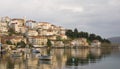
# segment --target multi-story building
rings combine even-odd
[[[30,29],[32,29],[36,28],[37,24],[36,21],[31,20],[27,20],[25,25]]]
[[[88,46],[89,45],[86,38],[79,38],[74,40],[70,43],[74,46]]]
[[[12,19],[10,23],[11,26],[11,23],[18,23],[18,26],[25,26],[26,20],[24,19],[17,18],[19,19],[16,18],[14,19]]]
[[[8,30],[8,24],[6,23],[0,22],[0,33],[3,34],[7,34]]]
[[[38,24],[37,22],[37,27],[36,28],[49,29],[51,28],[52,24],[51,24],[47,22],[39,22]]]
[[[47,38],[43,36],[31,36],[28,38],[29,42],[29,43],[33,44],[33,46],[37,47],[46,46],[47,44]]]
[[[28,30],[26,33],[27,38],[28,37],[31,36],[38,36],[38,32],[35,30]]]
[[[11,19],[10,24],[9,22],[9,26],[16,32],[19,33],[23,32],[23,29],[27,28],[25,27],[26,19],[18,19],[14,18],[16,19]]]
[[[98,40],[93,40],[91,44],[92,47],[100,47],[101,46],[101,42]]]

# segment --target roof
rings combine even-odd
[[[27,22],[31,22],[36,23],[36,21],[30,20],[25,21]]]
[[[17,20],[25,21],[24,20],[24,19],[19,18],[16,18],[12,19],[12,21]]]

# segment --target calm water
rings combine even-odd
[[[51,61],[47,61],[39,60],[37,57],[38,54],[28,54],[29,58],[27,59],[23,57],[17,58],[10,57],[9,54],[6,54],[1,57],[0,58],[0,69],[120,69],[120,50],[116,49],[97,49],[93,48],[95,49],[52,49],[51,52],[53,56],[53,59]],[[46,49],[40,49],[41,53],[44,54],[47,52]]]

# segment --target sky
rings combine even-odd
[[[39,22],[49,22],[55,25],[61,26],[68,29],[72,29],[76,28],[80,31],[88,32],[90,33],[94,33],[103,37],[103,38],[107,38],[116,36],[120,36],[120,0],[0,0],[0,17],[8,16],[12,18],[23,18],[25,15],[27,19],[30,19],[35,20]]]

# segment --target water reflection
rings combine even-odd
[[[6,54],[1,57],[0,58],[0,69],[66,69],[66,66],[83,66],[88,65],[92,63],[97,63],[103,60],[101,59],[104,58],[110,55],[112,51],[111,49],[103,49],[97,48],[93,48],[91,49],[51,49],[51,52],[53,56],[53,59],[48,61],[42,60],[40,60],[36,57],[34,57],[38,54],[29,54],[29,58],[20,57],[14,58],[10,57],[9,54]],[[42,54],[48,53],[49,52],[45,49],[39,49]]]
[[[101,55],[102,57],[101,53],[101,49],[82,49],[74,50],[73,48],[74,55],[70,54],[72,55],[68,57],[67,60],[66,65],[71,65],[69,66],[74,65],[76,66],[81,65],[85,65],[90,63],[94,63],[100,59],[101,59]]]

